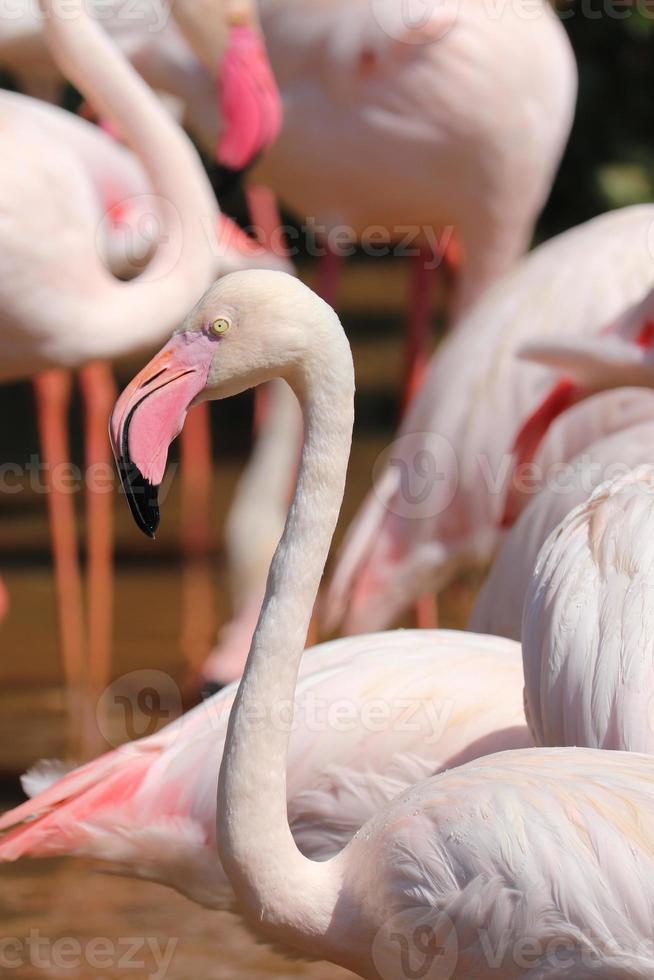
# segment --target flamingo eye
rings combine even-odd
[[[218,318],[213,321],[210,327],[211,332],[216,335],[221,335],[226,333],[230,329],[231,325],[230,321],[225,318]]]

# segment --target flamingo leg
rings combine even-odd
[[[81,718],[86,682],[84,658],[84,628],[82,582],[77,542],[74,499],[70,489],[65,487],[65,470],[69,466],[68,415],[72,384],[72,378],[69,372],[57,369],[44,372],[36,377],[34,384],[38,426],[44,466],[58,613],[59,638],[69,709],[68,750],[74,757],[81,750],[82,740]]]
[[[431,322],[430,313],[430,289],[433,272],[433,251],[423,245],[417,255],[412,257],[411,282],[411,294],[406,329],[406,342],[405,370],[402,394],[402,415],[404,414],[421,385],[429,358]],[[419,597],[414,604],[415,623],[418,628],[436,628],[438,624],[438,600],[433,594],[428,593]]]
[[[343,257],[330,250],[326,240],[324,244],[326,251],[319,259],[316,291],[320,297],[332,307],[336,307],[338,290],[343,264]]]
[[[411,258],[411,294],[406,325],[404,380],[402,390],[402,415],[406,410],[422,382],[429,355],[429,343],[431,327],[430,316],[430,286],[433,273],[432,267],[433,253],[429,248],[421,247],[418,254]]]
[[[92,362],[79,371],[79,380],[84,406],[85,419],[86,505],[86,545],[87,551],[86,580],[88,643],[88,692],[87,709],[92,709],[111,679],[111,660],[113,597],[113,470],[111,450],[107,432],[108,420],[117,396],[117,390],[110,367],[102,362]],[[99,750],[104,747],[95,718],[88,710],[85,726],[85,738],[90,749]]]
[[[416,600],[414,604],[414,608],[415,624],[417,628],[424,629],[433,629],[438,627],[439,618],[438,613],[438,598],[432,593],[425,593]]]

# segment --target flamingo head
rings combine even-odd
[[[313,334],[306,324],[317,323],[328,307],[301,282],[283,271],[251,270],[229,274],[213,284],[165,346],[128,385],[116,402],[110,422],[110,437],[121,481],[134,519],[141,530],[153,538],[159,523],[158,491],[165,469],[169,446],[182,430],[188,410],[200,401],[222,399],[278,376],[298,384]]]
[[[229,24],[225,48],[220,64],[217,82],[218,113],[222,123],[222,131],[216,149],[217,162],[226,172],[239,173],[249,166],[260,154],[268,149],[278,136],[282,122],[281,99],[268,58],[263,38],[257,27],[243,20]]]

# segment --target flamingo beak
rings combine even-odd
[[[160,522],[158,492],[165,469],[169,446],[180,432],[191,404],[205,388],[212,355],[211,345],[204,334],[197,332],[177,333],[130,383],[117,400],[110,421],[110,439],[120,478],[132,515],[138,527],[149,537],[153,537]]]
[[[230,27],[226,50],[221,62],[218,86],[218,107],[223,129],[216,151],[218,162],[223,170],[233,175],[242,171],[275,141],[281,128],[282,120],[281,98],[268,59],[264,43],[258,31],[245,24],[235,24]]]

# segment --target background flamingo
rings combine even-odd
[[[308,4],[302,0],[262,0],[261,22],[284,105],[284,123],[280,137],[262,160],[255,176],[271,185],[284,203],[302,218],[309,216],[328,231],[341,224],[348,226],[360,241],[381,224],[395,244],[409,225],[416,231],[411,246],[421,242],[420,229],[437,239],[423,243],[442,255],[441,232],[454,230],[463,252],[453,313],[461,312],[528,247],[533,225],[547,195],[570,129],[576,94],[576,70],[569,40],[545,2],[528,25],[516,6],[490,18],[480,4],[437,6],[428,18],[384,1],[373,8],[365,1]]]
[[[325,598],[325,620],[330,628],[340,622],[347,633],[382,628],[395,620],[416,596],[429,589],[440,590],[459,569],[476,561],[487,562],[500,539],[512,469],[512,449],[522,421],[529,418],[552,388],[553,374],[545,368],[520,361],[515,355],[528,339],[595,334],[653,284],[654,268],[649,242],[654,207],[642,206],[611,212],[563,234],[538,247],[487,293],[435,354],[423,386],[387,455],[379,461],[373,489],[349,530]],[[559,407],[551,405],[550,418],[555,417]]]
[[[92,22],[85,18],[58,18],[51,3],[45,25],[52,50],[61,67],[101,112],[116,120],[141,161],[161,212],[154,215],[164,236],[143,278],[121,284],[107,270],[102,236],[98,237],[109,182],[112,193],[144,185],[140,166],[89,125],[50,107],[32,104],[27,98],[6,93],[0,102],[7,141],[2,177],[10,199],[3,213],[4,266],[0,288],[3,299],[3,380],[21,377],[44,368],[79,365],[97,358],[110,358],[146,347],[172,326],[220,265],[228,268],[229,254],[237,265],[260,261],[248,254],[245,258],[210,239],[218,214],[213,194],[191,144]],[[75,551],[71,497],[51,492],[48,497],[56,535],[54,541],[60,597],[63,604],[62,641],[68,679],[79,689],[84,643],[81,624],[81,586]],[[110,613],[110,579],[106,565],[110,498],[106,494],[91,506],[91,590],[98,621],[90,624],[97,678],[106,675],[108,621]],[[50,471],[69,454],[63,437],[71,382],[64,374],[47,373],[38,380],[39,410],[45,461]],[[109,377],[92,369],[82,385],[91,419],[87,445],[87,462],[98,462],[106,457],[104,429],[113,391]],[[139,310],[150,312],[146,329],[138,330]],[[108,147],[108,168],[99,155],[99,146]],[[40,161],[41,171],[24,161],[33,157]],[[64,132],[71,135],[65,147],[58,141]],[[94,520],[101,502],[103,519]],[[57,153],[52,153],[52,141],[57,135]]]
[[[326,958],[370,978],[392,970],[397,915],[419,913],[440,941],[454,934],[458,946],[450,974],[457,978],[494,976],[479,936],[509,937],[501,967],[509,977],[560,976],[560,964],[550,965],[540,944],[557,938],[578,968],[592,932],[594,950],[601,941],[597,976],[652,970],[651,942],[654,937],[651,915],[639,913],[653,902],[654,865],[643,827],[654,821],[654,764],[647,756],[578,750],[522,750],[487,757],[413,786],[365,824],[344,849],[329,861],[315,862],[301,854],[289,831],[285,772],[292,724],[252,724],[253,710],[266,712],[293,697],[311,613],[341,501],[352,432],[354,383],[351,355],[339,322],[331,309],[292,277],[261,271],[234,274],[213,287],[174,337],[122,395],[113,418],[112,437],[122,471],[136,471],[152,505],[165,463],[165,447],[181,428],[188,407],[197,397],[225,397],[271,377],[287,377],[302,405],[306,431],[297,485],[282,538],[272,563],[265,601],[230,718],[218,787],[218,849],[242,912],[259,934],[312,956]],[[140,527],[150,532],[157,523],[156,507],[144,506],[132,480],[129,500]],[[536,958],[526,966],[516,964],[512,951],[525,939],[536,945]],[[588,847],[588,840],[601,840],[602,847]]]
[[[118,0],[110,5],[99,1],[87,7],[149,84],[160,93],[171,97],[180,108],[182,120],[206,153],[228,167],[241,169],[274,140],[280,125],[279,99],[261,39],[256,8],[252,3],[242,0],[235,14],[224,0],[201,4],[194,0],[175,0],[174,5],[154,4],[148,0],[135,0],[127,7]],[[23,92],[57,102],[65,76],[50,52],[38,7],[27,0],[19,0],[8,15],[0,19],[0,64],[11,71]],[[196,51],[191,48],[185,36],[192,38]]]
[[[534,460],[544,478],[542,489],[533,488],[533,495],[504,539],[476,598],[469,620],[469,628],[474,631],[520,639],[524,602],[538,554],[547,537],[565,518],[572,509],[585,502],[594,489],[611,476],[638,465],[649,458],[654,437],[654,394],[638,389],[621,389],[615,392],[597,395],[569,410],[554,422]],[[605,436],[594,441],[593,431],[597,427]]]
[[[651,466],[639,466],[614,480],[600,485],[585,502],[572,510],[546,541],[538,556],[525,601],[523,644],[526,706],[532,730],[539,744],[569,744],[653,753],[652,709],[654,660],[650,626],[654,605],[651,600],[654,565],[652,542],[654,471]]]
[[[455,232],[462,256],[451,314],[457,317],[526,249],[570,129],[576,92],[576,71],[568,40],[546,3],[528,28],[516,8],[494,19],[477,4],[460,11],[440,6],[418,30],[401,23],[399,8],[390,3],[371,8],[368,3],[310,5],[288,0],[261,4],[262,25],[284,104],[284,124],[280,136],[256,168],[255,179],[271,186],[290,210],[323,228],[319,243],[327,251],[318,274],[318,292],[335,305],[341,261],[330,244],[332,232],[342,225],[358,240],[385,228],[389,244],[406,238],[414,254],[403,401],[408,404],[419,385],[427,358],[430,314],[429,279],[448,253],[452,258]],[[265,577],[257,575],[238,599],[236,619],[225,626],[217,647],[202,673],[219,685],[240,675],[262,597]],[[283,460],[294,454],[301,434],[281,396],[270,407],[281,415],[270,427]],[[235,507],[235,522],[261,526],[261,501],[246,495]],[[270,516],[256,563],[267,569],[282,522]],[[416,602],[417,625],[435,625],[432,600]],[[281,475],[281,493],[274,493],[276,512],[286,503],[286,481]],[[269,443],[258,452],[264,457],[273,446],[265,428],[261,437]],[[289,447],[280,450],[283,426],[287,426]],[[497,83],[488,88],[487,74]],[[532,58],[540,65],[534,74]]]

